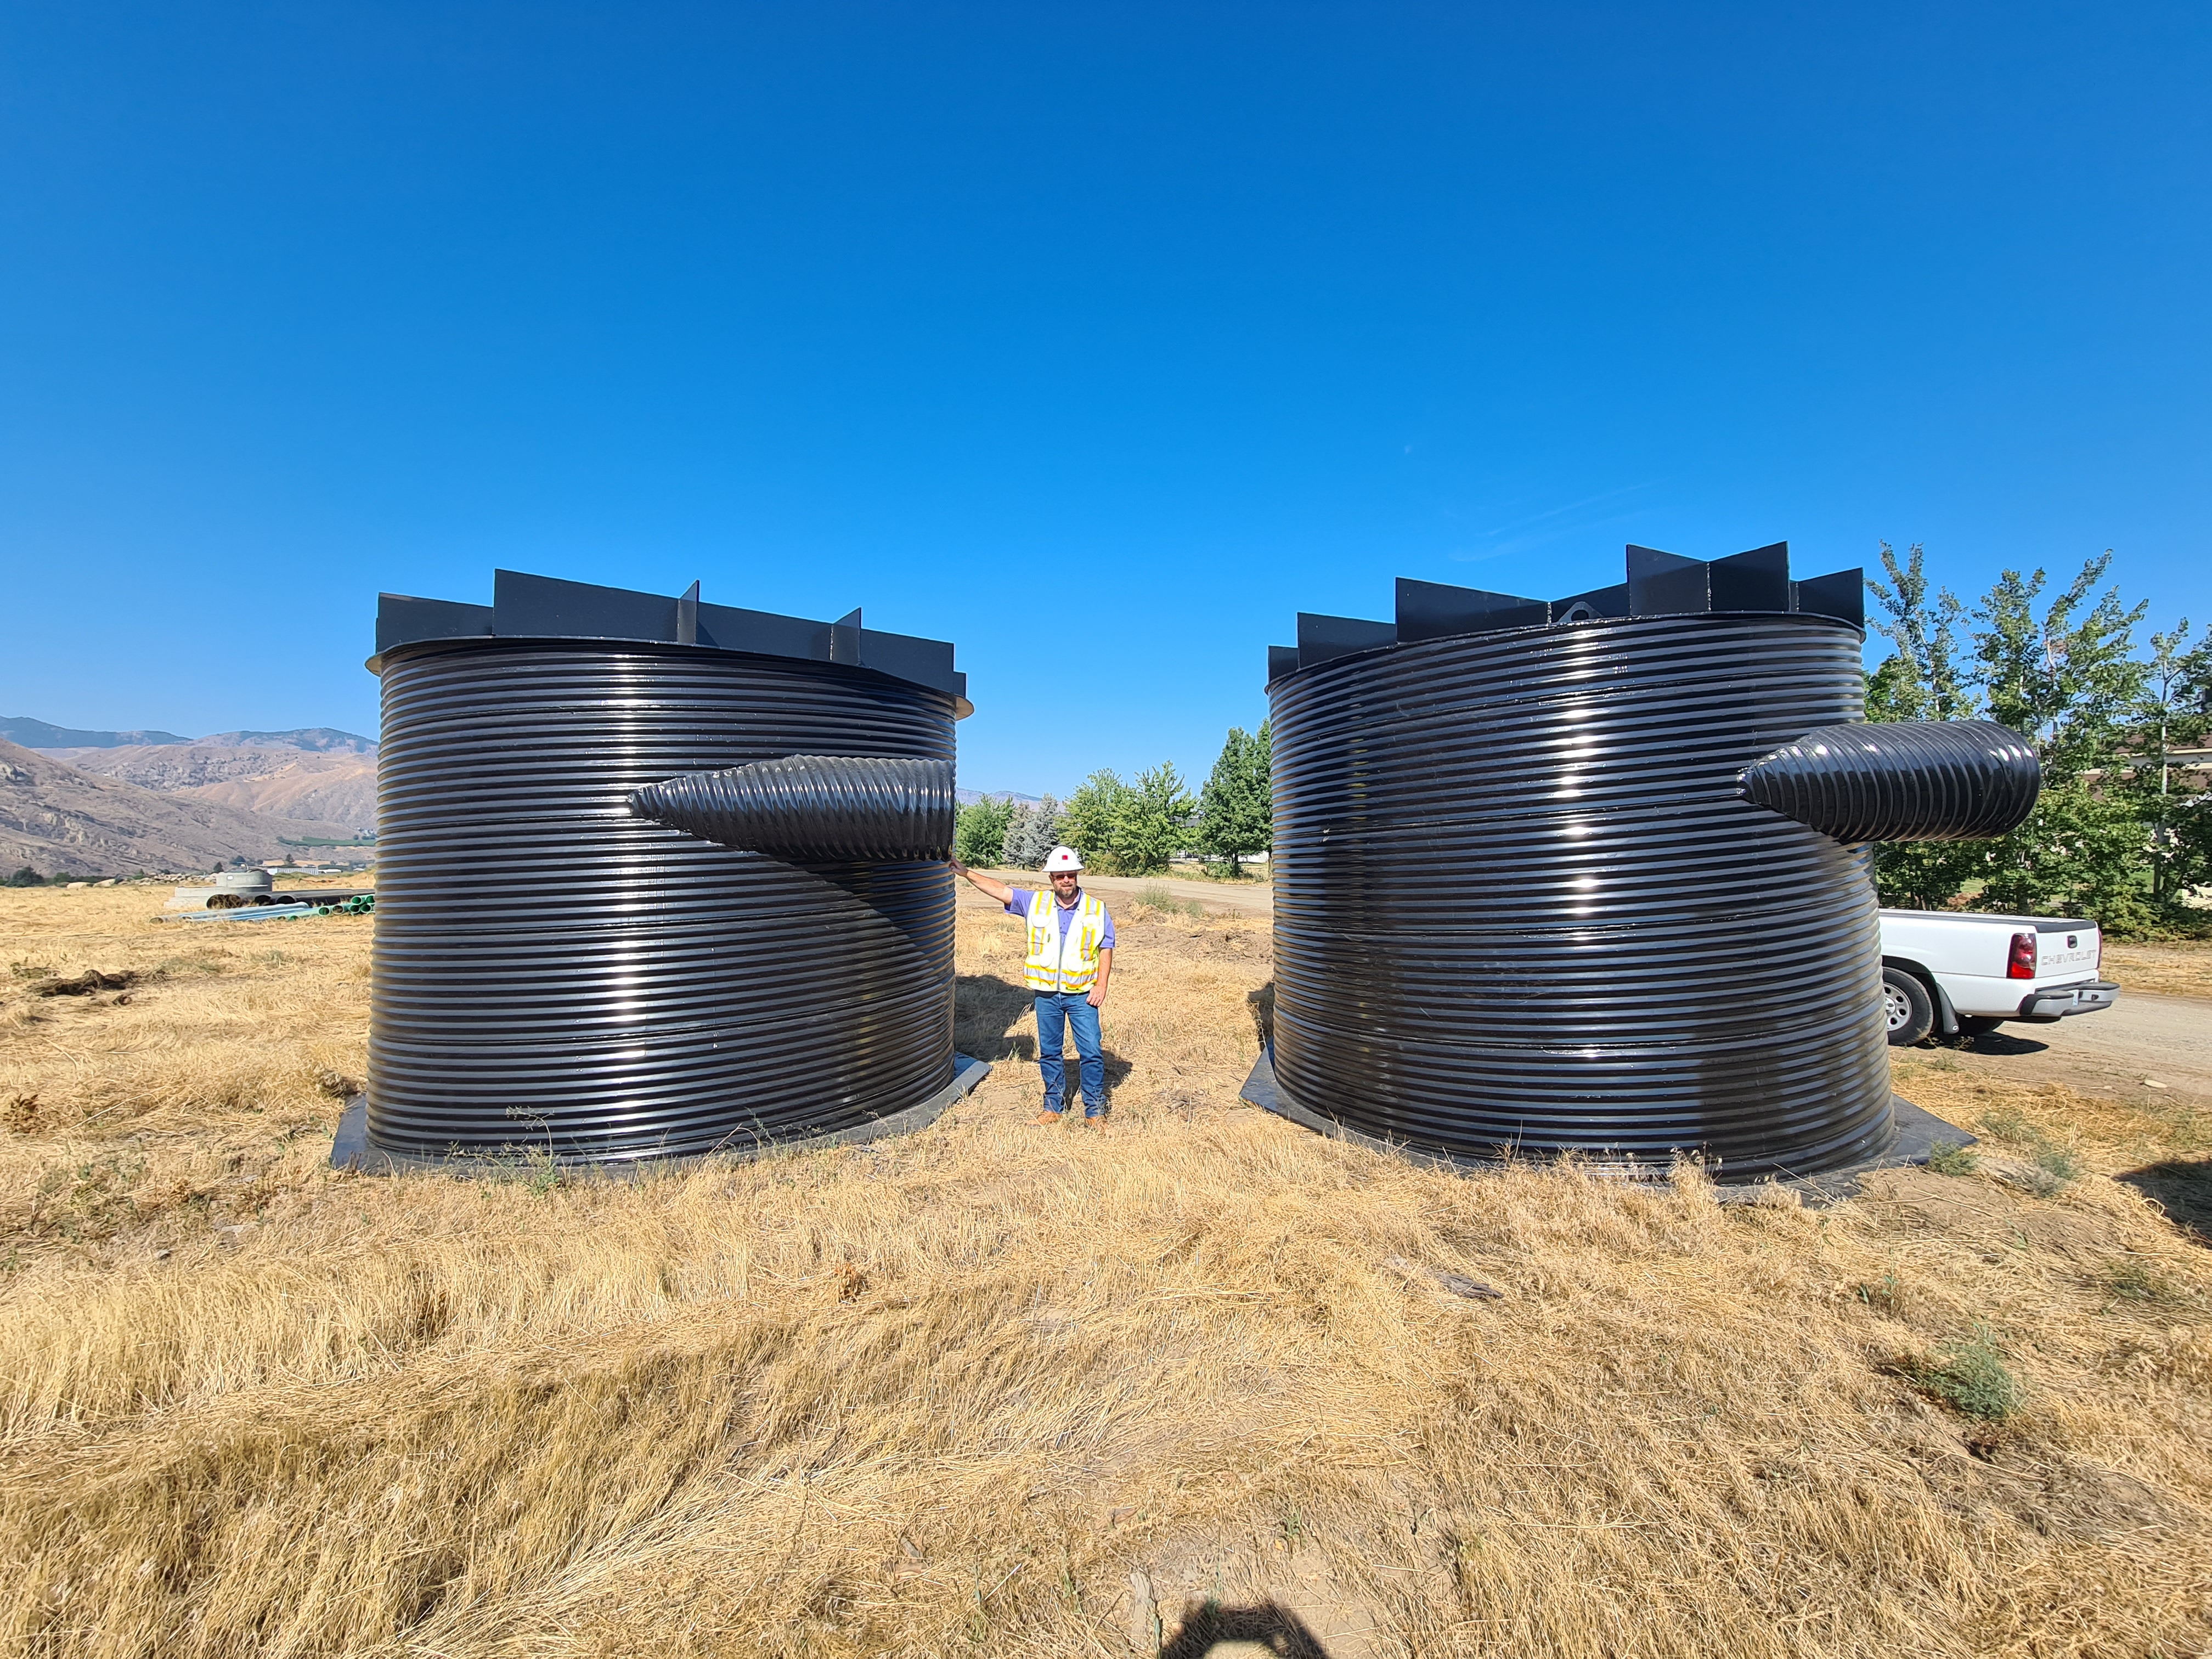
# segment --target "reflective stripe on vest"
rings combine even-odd
[[[1103,902],[1085,891],[1066,930],[1060,927],[1060,905],[1049,891],[1033,895],[1029,921],[1025,976],[1028,988],[1037,992],[1087,992],[1095,981],[1099,941],[1103,936],[1105,912]]]

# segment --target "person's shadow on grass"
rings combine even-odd
[[[2212,1247],[2212,1159],[2172,1158],[2118,1174],[2115,1179],[2132,1187],[2158,1204],[2174,1224],[2197,1243]]]
[[[1033,995],[1026,988],[994,975],[958,975],[955,985],[954,1041],[957,1051],[986,1060],[1036,1060],[1037,1052],[1034,1031],[1015,1030],[1032,1012]],[[1133,1065],[1108,1048],[1103,1054],[1109,1096],[1132,1073]],[[1066,1060],[1072,1073],[1077,1062],[1070,1047]]]
[[[1035,1035],[1013,1030],[1031,1010],[1032,995],[1025,988],[994,975],[973,974],[956,977],[954,1007],[954,1043],[958,1051],[991,1062],[1008,1059],[1035,1060]]]
[[[1285,1659],[1330,1659],[1325,1648],[1297,1615],[1271,1601],[1250,1607],[1228,1607],[1210,1605],[1186,1620],[1175,1639],[1161,1649],[1159,1659],[1204,1659],[1219,1644],[1232,1643],[1255,1647]]]

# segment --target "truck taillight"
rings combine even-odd
[[[2034,980],[2037,969],[2037,935],[2033,933],[2021,932],[2012,934],[2006,977],[2017,980]]]

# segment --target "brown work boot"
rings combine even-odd
[[[1035,1120],[1035,1125],[1041,1127],[1059,1125],[1062,1120],[1062,1113],[1049,1111],[1042,1111]]]

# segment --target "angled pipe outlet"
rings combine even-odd
[[[1816,728],[1755,761],[1740,775],[1742,797],[1844,842],[1970,840],[2001,836],[2027,820],[2040,792],[2039,764],[2022,736],[1993,721],[1971,720],[1834,724]]]
[[[716,771],[688,774],[640,787],[628,797],[632,814],[726,847],[762,854],[793,864],[944,860],[951,853],[956,808],[953,765],[945,760],[796,755]]]

